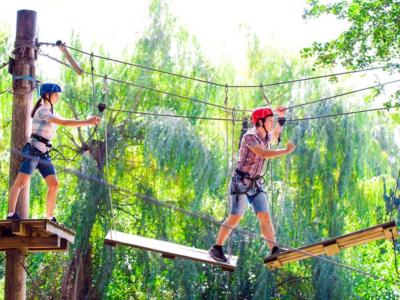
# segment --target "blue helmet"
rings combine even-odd
[[[57,84],[51,83],[42,83],[40,87],[40,95],[42,98],[45,94],[49,93],[49,94],[53,93],[62,92],[62,91],[61,87]]]

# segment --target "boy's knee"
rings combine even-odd
[[[270,216],[271,215],[267,212],[259,212],[257,215],[260,221],[260,222],[265,223],[267,223],[271,221]]]

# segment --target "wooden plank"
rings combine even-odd
[[[207,250],[198,249],[164,241],[124,233],[117,231],[110,231],[105,238],[105,244],[113,246],[116,244],[120,244],[159,253],[166,257],[170,258],[174,257],[178,257],[211,264],[220,266],[224,270],[233,272],[235,270],[238,258],[235,256],[230,257],[228,263],[224,263],[216,261],[210,257]]]
[[[287,253],[282,253],[279,259],[283,262],[287,263],[288,262],[296,261],[306,259],[313,256],[306,253],[309,253],[315,255],[319,255],[326,254],[324,247],[320,244],[311,247],[307,246],[300,248],[296,250],[290,250],[290,253],[286,252]],[[358,239],[355,239],[350,243],[342,246],[340,240],[337,241],[338,247],[341,249],[343,249],[351,247],[380,239],[382,238],[382,233],[376,232],[366,240],[365,236]],[[328,245],[332,243],[331,240]]]
[[[74,243],[75,235],[73,232],[71,234],[71,230],[68,230],[68,232],[65,228],[67,227],[61,227],[59,224],[46,220],[45,227],[45,231],[57,235],[62,238],[67,240],[71,243]]]
[[[34,237],[36,238],[28,237],[16,237],[4,237],[0,238],[0,249],[4,249],[25,248],[52,248],[56,247],[56,248],[60,247],[61,242],[59,237],[55,236],[43,237]]]
[[[300,260],[308,258],[313,256],[314,255],[320,255],[325,254],[325,251],[323,246],[321,244],[319,248],[314,248],[313,250],[303,249],[298,252],[295,252],[294,255],[289,256],[285,256],[279,257],[279,260],[283,263]]]
[[[12,222],[11,229],[11,233],[18,236],[30,236],[32,231],[32,229],[25,224],[21,222]]]
[[[11,227],[12,222],[14,221],[10,220],[0,220],[0,227]]]
[[[331,256],[338,254],[340,251],[339,245],[336,243],[332,243],[334,244],[326,245],[324,248],[326,255]]]
[[[386,223],[378,225],[341,236],[332,238],[309,245],[299,248],[289,250],[278,255],[265,257],[263,262],[271,269],[275,269],[281,267],[282,265],[290,262],[302,260],[314,255],[326,254],[330,256],[339,253],[341,249],[343,249],[381,239],[387,239],[392,240],[392,231],[395,238],[399,237],[395,221],[391,221]]]
[[[382,229],[381,232],[374,231],[372,235],[370,235],[368,239],[365,239],[366,235],[364,234],[359,238],[355,238],[348,243],[350,244],[342,244],[340,239],[335,241],[327,240],[329,242],[321,242],[307,246],[302,247],[297,249],[290,250],[280,255],[279,259],[283,262],[293,261],[305,259],[312,256],[306,254],[309,253],[315,255],[319,255],[326,254],[324,244],[328,246],[334,243],[338,244],[339,249],[343,248],[343,249],[375,240],[380,239],[382,235]]]
[[[19,221],[25,224],[35,230],[38,231],[44,232],[45,231],[45,227],[46,221],[45,219],[24,219]]]
[[[42,236],[57,235],[62,238],[67,239],[70,243],[74,243],[75,236],[75,232],[61,224],[56,223],[51,221],[47,219],[24,219],[20,220],[0,220],[0,228],[3,228],[3,232],[10,227],[12,234],[23,236]]]
[[[335,237],[334,240],[336,240],[340,238],[340,241],[343,243],[349,242],[355,238],[360,238],[367,237],[370,235],[372,235],[378,233],[382,233],[383,231],[382,227],[377,227],[379,228],[373,228],[372,230],[368,231],[359,232],[355,232],[351,234],[347,234],[344,236]]]
[[[278,257],[282,260],[285,259],[290,259],[299,257],[304,256],[308,257],[308,256],[305,252],[313,254],[320,254],[324,253],[324,248],[322,245],[318,244],[308,248],[307,246],[301,248],[297,248],[292,250],[289,250],[279,255],[271,256],[266,257],[265,260],[273,260]]]
[[[393,228],[388,228],[383,230],[384,231],[384,235],[386,239],[386,240],[391,241],[392,241],[393,238],[396,238],[396,235]]]
[[[384,238],[383,231],[381,232],[375,233],[371,235],[353,239],[352,241],[346,244],[341,245],[341,241],[339,241],[339,246],[340,244],[342,248],[346,248],[353,247],[358,245],[363,244]]]
[[[58,247],[52,247],[36,249],[34,248],[29,248],[28,251],[31,252],[66,252],[69,248],[69,242],[65,239],[61,239],[60,242],[60,246]]]

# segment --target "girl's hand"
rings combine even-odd
[[[290,142],[289,141],[286,147],[286,151],[289,152],[286,154],[289,154],[293,152],[294,152],[296,147],[294,143]]]
[[[94,116],[90,117],[90,118],[85,121],[87,121],[89,125],[98,125],[100,122],[101,118],[98,116]]]

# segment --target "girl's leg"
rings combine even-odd
[[[15,212],[17,202],[21,189],[25,187],[28,184],[30,179],[30,175],[25,173],[19,172],[9,192],[9,205],[8,212],[11,213]]]
[[[45,217],[49,218],[53,217],[57,195],[59,183],[56,175],[52,174],[45,177],[45,180],[48,186],[47,201],[47,216]]]

